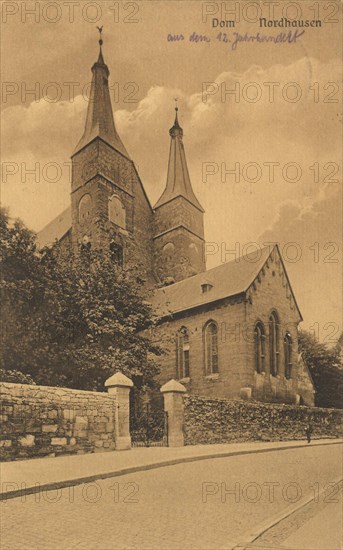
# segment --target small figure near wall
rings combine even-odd
[[[313,427],[311,423],[309,423],[305,430],[306,435],[307,439],[307,442],[310,443],[311,441],[311,436],[313,432]]]

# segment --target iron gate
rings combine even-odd
[[[157,447],[168,446],[168,413],[161,407],[148,401],[143,399],[143,401],[139,407],[132,407],[130,413],[130,425],[131,443],[132,447]]]

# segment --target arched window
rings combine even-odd
[[[122,203],[118,195],[114,194],[109,198],[108,207],[108,215],[109,221],[124,229],[126,228],[126,213],[125,208]]]
[[[169,265],[169,263],[173,261],[173,259],[175,252],[175,246],[173,243],[169,242],[165,244],[162,249],[163,257],[162,262]]]
[[[255,366],[257,373],[261,373],[265,371],[265,331],[262,322],[258,322],[255,327]]]
[[[218,373],[218,329],[217,324],[213,321],[209,321],[205,327],[204,332],[205,354],[205,374],[208,375]]]
[[[79,210],[79,224],[83,224],[88,220],[86,219],[90,218],[92,205],[92,199],[90,194],[85,194],[80,199],[78,208]]]
[[[123,263],[124,259],[123,254],[123,247],[119,244],[113,241],[111,242],[110,243],[110,254],[112,261],[121,267],[123,267]]]
[[[178,379],[188,378],[190,375],[190,369],[189,352],[190,348],[189,343],[189,332],[186,327],[182,327],[178,332],[176,338],[176,357],[177,375]]]
[[[292,370],[292,339],[291,334],[287,332],[285,335],[284,340],[284,368],[285,376],[288,380],[289,379],[291,378]]]
[[[270,357],[270,372],[273,376],[277,375],[279,371],[280,351],[279,323],[279,320],[276,312],[272,312],[269,318],[269,335]]]
[[[162,249],[165,254],[170,254],[174,253],[175,249],[175,245],[171,242],[169,242],[165,244]]]

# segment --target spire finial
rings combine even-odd
[[[175,114],[176,112],[174,126],[175,127],[179,128],[178,115],[178,99],[180,98],[176,97],[174,98],[175,104]]]
[[[100,37],[99,41],[100,49],[103,43],[102,36],[102,34],[103,26],[99,27],[97,26],[96,28],[98,29]]]
[[[98,63],[103,64],[104,64],[104,62],[102,52],[102,47],[103,43],[102,34],[103,26],[99,27],[97,26],[96,28],[98,29],[100,37],[99,40],[100,50],[99,52]]]
[[[203,213],[203,210],[193,191],[190,180],[187,166],[183,142],[183,130],[178,121],[178,104],[179,98],[175,97],[175,120],[173,126],[169,129],[169,134],[171,138],[167,180],[166,188],[154,208],[159,207],[177,197],[182,196]]]

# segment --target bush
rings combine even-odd
[[[36,384],[32,377],[28,374],[25,374],[20,371],[16,370],[8,370],[0,369],[0,380],[1,382],[5,382],[25,384],[35,385]]]

